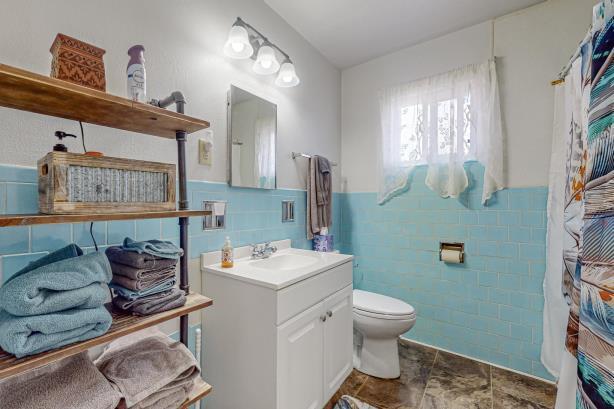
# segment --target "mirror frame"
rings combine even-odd
[[[278,105],[250,91],[248,91],[233,84],[230,84],[230,88],[227,93],[227,159],[227,182],[230,187],[251,189],[266,190],[274,190],[278,189],[277,177],[278,163]],[[232,183],[232,94],[233,88],[250,94],[257,98],[258,98],[269,103],[275,107],[275,183],[273,188],[263,188],[252,186],[233,186]]]

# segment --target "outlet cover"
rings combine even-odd
[[[199,139],[199,164],[203,165],[207,165],[212,166],[212,158],[213,144],[211,141],[204,139]]]

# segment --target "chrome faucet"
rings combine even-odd
[[[276,247],[271,245],[271,242],[267,242],[263,245],[253,244],[251,245],[252,249],[252,253],[251,258],[254,259],[263,259],[268,258],[277,251]]]

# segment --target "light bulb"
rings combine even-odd
[[[274,49],[269,45],[265,41],[258,51],[257,58],[253,66],[253,70],[257,73],[263,75],[273,74],[273,73],[277,72],[280,66],[279,62],[277,60]]]
[[[224,53],[231,58],[240,59],[250,58],[253,53],[253,48],[249,41],[249,36],[247,30],[243,26],[237,25],[233,25],[229,33],[228,39],[224,46]]]
[[[300,82],[300,80],[296,74],[295,68],[292,62],[287,58],[281,66],[278,76],[275,82],[277,86],[284,87],[292,87],[298,85]]]

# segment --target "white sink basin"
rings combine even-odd
[[[248,263],[255,268],[258,268],[270,270],[284,270],[282,271],[305,268],[315,264],[319,261],[317,257],[315,257],[297,254],[278,254],[266,259],[256,260]]]
[[[222,268],[219,262],[221,256],[220,252],[203,253],[202,258],[202,269],[206,272],[256,284],[276,290],[281,289],[349,261],[353,258],[352,256],[332,253],[323,253],[306,250],[291,248],[289,239],[273,243],[279,250],[267,259],[254,260],[250,258],[251,252],[251,247],[242,247],[235,249],[235,257],[234,268]]]

